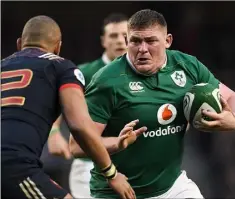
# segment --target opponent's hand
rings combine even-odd
[[[61,156],[65,158],[66,159],[70,159],[72,157],[71,153],[69,149],[69,145],[67,141],[65,139],[60,132],[56,132],[49,136],[48,141],[48,147],[49,153],[50,153],[57,156]]]
[[[138,119],[133,121],[132,121],[129,123],[125,125],[125,126],[120,133],[118,139],[118,147],[119,151],[126,149],[129,145],[135,142],[138,137],[139,136],[148,129],[147,128],[146,126],[142,127],[136,130],[133,130],[136,125],[139,121]]]
[[[218,113],[210,112],[206,110],[201,111],[203,112],[201,113],[210,118],[214,120],[212,121],[207,121],[203,119],[202,118],[200,122],[195,122],[195,127],[200,130],[203,131],[211,132],[212,131],[235,131],[235,116],[225,99],[224,100],[221,96],[222,113]]]
[[[117,173],[117,176],[113,179],[108,180],[109,186],[118,194],[119,194],[122,199],[136,199],[135,193],[134,191],[128,182],[127,183],[128,178],[124,175],[120,173]]]

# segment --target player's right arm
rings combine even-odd
[[[125,176],[117,172],[115,167],[112,163],[108,153],[101,141],[101,139],[96,132],[96,128],[89,114],[83,92],[84,80],[83,74],[74,66],[70,64],[71,67],[67,66],[66,70],[60,71],[57,78],[58,80],[59,97],[63,116],[75,140],[88,155],[98,167],[100,167],[101,171],[108,181],[110,186],[119,194],[121,198],[128,199],[135,198],[135,194],[133,190],[130,186]]]
[[[102,141],[104,145],[109,153],[109,154],[113,154],[121,151],[125,149],[130,145],[136,141],[137,137],[147,130],[147,128],[146,127],[142,127],[136,130],[133,130],[136,125],[139,121],[140,120],[134,120],[124,126],[124,127],[120,133],[119,137],[102,137]],[[70,150],[70,151],[75,158],[82,158],[87,157],[87,155],[77,143],[74,139],[72,135],[70,134],[69,144]],[[98,123],[99,122],[94,122],[97,130],[98,135],[101,136],[106,126],[106,124]]]
[[[109,172],[111,172],[113,166],[111,167],[112,163],[106,149],[102,143],[100,136],[96,132],[96,128],[94,124],[89,115],[83,93],[80,89],[74,88],[67,88],[60,91],[60,96],[61,104],[63,108],[63,115],[74,138],[81,147],[88,155],[93,161],[93,162],[99,166],[101,170],[105,170],[105,169],[110,167]],[[135,194],[133,190],[127,181],[126,177],[121,174],[113,175],[114,179],[110,178],[109,181],[110,186],[124,199],[128,198],[131,199],[135,198]]]

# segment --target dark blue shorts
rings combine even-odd
[[[2,176],[1,183],[2,187],[1,192],[2,198],[7,199],[51,199],[57,198],[59,199],[63,199],[68,193],[52,180],[51,180],[49,176],[43,172],[42,168],[38,167],[33,161],[25,159],[14,159],[10,158],[6,161],[3,161],[1,166],[2,171],[1,172]],[[5,160],[8,158],[4,157],[2,158]]]
[[[32,152],[28,146],[32,146],[36,145],[35,138],[29,135],[35,135],[37,133],[33,127],[22,122],[12,121],[2,121],[2,129],[1,162],[1,194],[2,198],[7,199],[56,199],[54,198],[62,199],[69,193],[62,188],[51,180],[49,176],[43,171],[42,164],[36,154]],[[26,145],[23,143],[29,143],[32,145]]]

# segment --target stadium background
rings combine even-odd
[[[173,35],[174,39],[172,49],[176,49],[194,55],[207,66],[215,75],[215,76],[235,91],[235,63],[234,59],[235,49],[235,2],[125,2],[78,2],[74,1],[70,2],[29,2],[1,2],[1,59],[13,53],[16,49],[16,39],[21,35],[22,29],[27,20],[32,17],[38,15],[48,15],[57,21],[61,28],[63,37],[63,43],[61,55],[66,58],[71,59],[74,63],[78,64],[96,59],[102,54],[102,50],[99,37],[102,21],[110,12],[121,12],[129,16],[140,9],[151,8],[163,13],[168,23],[168,29]],[[186,136],[185,149],[185,154],[183,166],[187,171],[189,176],[197,183],[205,197],[216,197],[229,198],[235,197],[235,160],[234,156],[235,146],[235,134],[207,133],[201,133],[191,129]],[[63,186],[68,188],[68,174],[70,167],[71,161],[66,161],[60,158],[50,156],[47,152],[46,146],[41,158],[45,164],[45,170],[58,182]],[[68,137],[68,133],[65,125],[63,124],[63,134]]]

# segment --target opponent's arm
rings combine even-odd
[[[142,127],[136,130],[133,130],[135,126],[139,121],[140,120],[136,120],[132,121],[124,126],[118,137],[102,137],[102,141],[104,145],[109,153],[109,154],[113,154],[121,151],[125,149],[131,144],[135,142],[138,137],[139,136],[148,129],[146,127]],[[74,139],[72,135],[70,135],[69,144],[70,150],[72,154],[75,158],[78,158],[87,157],[86,153],[84,152]],[[102,124],[97,122],[94,122],[96,127],[97,127],[97,132],[99,136],[102,136],[102,134],[106,126],[106,124]]]
[[[63,115],[74,138],[86,152],[100,168],[104,168],[110,165],[111,161],[106,149],[102,144],[100,137],[96,132],[97,130],[92,120],[89,115],[83,92],[79,89],[75,88],[69,88],[71,87],[60,90],[60,98],[62,107],[62,111]]]
[[[59,93],[62,109],[63,117],[64,117],[73,136],[77,143],[79,143],[81,147],[101,170],[108,180],[110,186],[124,199],[132,199],[136,198],[133,190],[130,186],[125,176],[119,173],[117,173],[115,167],[112,163],[108,153],[101,141],[100,136],[96,132],[97,130],[92,120],[89,115],[83,92],[81,89],[70,87],[60,89]]]
[[[73,135],[70,134],[69,143],[69,147],[70,151],[75,158],[82,157],[87,157],[87,155],[81,148],[77,143],[74,138]],[[106,149],[108,150],[109,154],[111,154],[117,150],[117,137],[110,137],[108,138],[102,138],[102,141]],[[97,122],[94,122],[94,124],[96,127],[96,133],[101,137],[102,134],[106,126],[106,124],[102,124]]]

